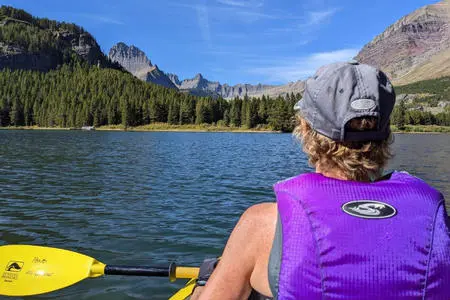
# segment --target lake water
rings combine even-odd
[[[66,131],[0,131],[0,244],[28,244],[45,245],[73,250],[84,253],[108,264],[149,265],[166,265],[172,260],[181,265],[197,265],[206,257],[218,256],[240,214],[251,204],[274,200],[272,185],[281,179],[311,170],[299,146],[289,134],[229,133],[98,132]],[[388,168],[406,170],[422,178],[439,189],[450,200],[450,135],[405,134],[396,136],[394,147],[396,156]],[[166,299],[182,284],[170,284],[166,278],[138,278],[109,276],[104,278],[86,280],[67,289],[35,298],[44,299]]]

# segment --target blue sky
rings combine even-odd
[[[82,26],[94,35],[106,54],[114,43],[121,41],[138,46],[165,72],[178,74],[181,79],[193,77],[197,73],[202,73],[207,79],[229,84],[244,83],[255,83],[277,84],[303,79],[310,75],[320,66],[330,62],[350,59],[370,40],[401,17],[422,6],[438,2],[429,0],[374,0],[370,1],[352,0],[183,0],[76,0],[0,0],[0,3],[24,9],[36,16],[76,23]]]

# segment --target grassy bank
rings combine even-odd
[[[0,130],[75,130],[74,128],[70,128],[54,127],[48,127],[30,126],[9,126],[7,127],[0,127]]]
[[[392,125],[391,128],[393,132],[398,133],[450,133],[450,126],[427,125],[406,125],[404,130],[399,130],[396,126]]]
[[[231,127],[206,124],[197,125],[193,124],[179,125],[172,125],[165,123],[155,123],[147,125],[134,127],[128,127],[126,128],[122,125],[112,125],[97,127],[96,130],[101,131],[163,131],[186,132],[257,132],[276,133],[269,126],[263,126],[250,129],[243,127]],[[450,126],[424,125],[406,125],[404,130],[398,130],[397,126],[392,125],[391,128],[393,132],[398,133],[450,133]],[[20,126],[16,127],[10,126],[12,127],[0,127],[0,130],[75,130],[75,128],[45,127],[33,126]]]
[[[165,123],[154,123],[135,127],[128,127],[126,128],[122,125],[114,125],[102,126],[95,129],[98,130],[110,130],[125,131],[123,130],[132,131],[160,131],[201,132],[277,132],[268,127],[259,127],[250,129],[242,127],[231,127],[215,125],[208,124],[194,125],[196,124],[177,125],[173,125]]]

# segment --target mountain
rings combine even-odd
[[[102,52],[98,44],[91,34],[85,31],[82,27],[72,24],[34,17],[28,13],[22,10],[7,6],[0,6],[0,68],[19,69],[43,71],[48,71],[75,60],[86,62],[91,65],[97,65],[105,67],[121,68],[116,65],[112,64]]]
[[[410,14],[405,16],[390,26],[382,33],[376,37],[369,43],[365,45],[355,58],[360,62],[376,66],[386,72],[393,82],[397,86],[419,81],[447,76],[450,76],[450,0],[444,0],[434,4],[428,5],[418,9]],[[254,97],[259,97],[263,95],[274,97],[288,93],[301,93],[304,88],[304,81],[299,81],[290,83],[285,85],[239,84],[232,86],[209,80],[198,73],[194,78],[181,80],[174,74],[166,74],[151,63],[142,51],[133,46],[128,47],[124,43],[120,43],[111,49],[110,58],[119,63],[140,79],[160,84],[199,96],[205,96],[222,97],[226,99],[245,96]],[[129,49],[118,56],[117,48]]]
[[[180,81],[177,75],[169,74],[169,77],[179,90],[189,92],[192,94],[199,96],[208,96],[228,98],[240,97],[244,97],[246,95],[250,97],[255,96],[259,93],[262,95],[267,87],[271,87],[270,86],[242,84],[231,86],[225,84],[223,85],[218,82],[210,81],[204,78],[202,74],[198,73],[195,77],[191,79],[187,79]]]
[[[207,95],[221,95],[228,98],[247,96],[276,95],[303,90],[303,82],[299,81],[281,86],[239,84],[234,86],[209,81],[198,73],[193,79],[181,80],[176,75],[164,73],[137,48],[120,45],[110,54],[119,61],[113,62],[101,52],[95,39],[81,27],[71,24],[33,17],[24,11],[10,7],[1,6],[0,14],[0,126],[20,126],[73,127],[110,125],[127,127],[164,123],[175,125],[194,124],[203,128],[203,124],[218,124],[224,126],[280,130],[285,131],[292,130],[293,105],[301,96],[252,99],[248,101],[201,98],[178,90]],[[398,88],[399,96],[406,105],[407,111],[396,110],[399,117],[404,111],[407,121],[413,124],[436,124],[450,126],[449,83],[450,77],[418,82]],[[153,81],[159,84],[147,84],[120,66],[119,62],[136,74],[146,81]],[[174,86],[170,89],[163,86],[169,82]]]
[[[112,61],[118,63],[128,71],[141,80],[158,84],[169,88],[178,89],[172,82],[167,75],[158,68],[157,65],[152,65],[150,60],[143,51],[133,45],[129,46],[122,42],[119,42],[110,49],[108,57]]]
[[[110,49],[109,58],[114,62],[118,63],[127,70],[138,78],[145,81],[162,85],[166,87],[172,88],[198,96],[211,96],[215,98],[220,97],[228,99],[247,96],[252,97],[260,97],[263,95],[274,97],[292,92],[295,94],[303,90],[304,86],[302,81],[286,84],[288,85],[261,85],[239,84],[232,86],[213,81],[209,81],[201,74],[197,74],[194,78],[181,80],[176,74],[169,73],[167,74],[160,70],[157,66],[152,64],[150,60],[143,51],[133,45],[129,46],[122,42],[119,42]]]
[[[406,84],[418,81],[446,76],[450,76],[450,0],[445,0],[434,4],[428,5],[418,9],[410,14],[405,16],[390,26],[381,34],[376,37],[362,49],[356,57],[358,61],[376,66],[386,72],[396,85]]]
[[[293,93],[295,94],[301,92],[304,88],[304,82],[300,81],[295,82],[284,85],[265,85],[259,84],[255,85],[247,84],[239,84],[232,86],[225,84],[221,84],[218,82],[213,82],[206,79],[201,74],[197,74],[194,78],[180,81],[177,75],[173,74],[168,74],[169,77],[176,86],[182,91],[186,91],[199,96],[219,96],[226,99],[231,99],[237,97],[243,98],[244,96],[253,97],[260,97],[264,95],[271,97]]]

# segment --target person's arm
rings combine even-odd
[[[238,299],[247,299],[251,292],[252,288],[250,284],[252,273],[258,260],[261,256],[269,256],[265,253],[261,253],[263,249],[270,249],[265,244],[272,239],[272,229],[267,227],[273,227],[273,221],[276,217],[275,203],[261,203],[253,206],[246,210],[242,216],[231,234],[219,263],[204,288],[197,288],[190,300]]]

